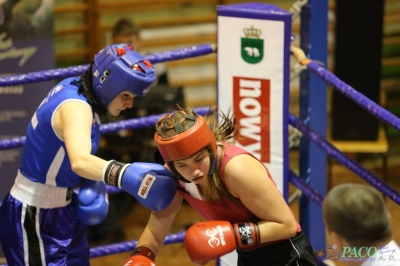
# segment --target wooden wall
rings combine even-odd
[[[55,22],[54,26],[56,59],[57,65],[61,67],[88,63],[94,54],[100,50],[110,39],[110,31],[113,25],[119,18],[128,17],[140,27],[143,45],[150,53],[206,43],[216,44],[216,6],[222,4],[231,4],[245,2],[236,0],[118,0],[114,1],[96,0],[67,0],[63,1],[54,1]],[[216,80],[216,54],[167,63],[169,79],[173,85],[183,86],[188,103],[193,106],[199,106],[215,104]],[[400,0],[386,0],[384,31],[385,36],[383,40],[385,47],[382,58],[384,85],[388,90],[396,89],[400,83]],[[333,35],[335,18],[334,13],[335,4],[334,0],[330,0],[329,17],[329,43],[328,68],[332,70],[332,59],[334,55],[334,39]],[[297,110],[298,81],[294,81],[292,85],[292,112],[296,114]],[[281,0],[260,1],[273,4],[288,10],[295,1]],[[293,22],[293,34],[298,38],[299,20]]]

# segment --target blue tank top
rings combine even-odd
[[[71,170],[71,166],[64,141],[58,137],[53,127],[53,116],[56,110],[66,101],[81,101],[88,104],[87,99],[82,95],[78,94],[78,86],[70,83],[79,79],[79,77],[64,79],[52,89],[45,98],[35,112],[27,128],[26,141],[24,147],[20,168],[20,172],[27,178],[35,182],[61,187],[72,187],[78,185],[82,178],[76,174]],[[93,120],[91,134],[92,145],[91,154],[94,154],[98,149],[100,138],[100,121],[97,114],[93,112]]]

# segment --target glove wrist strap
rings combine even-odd
[[[131,256],[138,255],[144,256],[148,258],[153,261],[155,260],[155,254],[149,248],[142,246],[135,248],[131,254]]]
[[[250,222],[247,222],[243,223],[237,223],[233,225],[236,238],[237,246],[241,249],[245,250],[252,249],[258,246],[260,241],[258,225]]]
[[[109,160],[106,164],[103,169],[103,182],[109,185],[121,188],[121,182],[124,171],[125,173],[126,166],[127,168],[130,164],[120,162],[113,160]]]

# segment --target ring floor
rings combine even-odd
[[[138,239],[147,221],[150,212],[138,204],[135,204],[127,215],[123,220],[123,228],[125,235],[125,241]],[[193,265],[188,258],[184,247],[182,243],[165,245],[156,260],[157,266],[180,266]],[[170,232],[171,234],[181,232],[189,225],[203,220],[188,204],[183,204],[173,225]],[[332,187],[338,184],[346,182],[351,182],[367,184],[368,183],[343,166],[334,162],[331,166],[331,179],[330,186]],[[397,163],[400,156],[400,150],[389,151],[388,160],[388,179],[389,185],[400,191],[400,164]],[[95,258],[91,259],[91,266],[122,265],[129,256],[129,252],[122,253]],[[382,171],[380,158],[372,154],[359,158],[354,158],[364,167],[372,172],[380,178]],[[392,217],[391,222],[394,239],[400,244],[400,227],[397,226],[400,219],[400,206],[387,198],[388,207]],[[295,149],[290,155],[291,167],[295,171],[298,160],[298,154]],[[294,213],[298,218],[299,214],[298,201],[294,201],[291,205]],[[292,193],[297,189],[292,185],[290,185],[290,193]],[[207,266],[216,265],[215,261],[207,263]],[[336,266],[343,266],[340,261],[336,261]]]

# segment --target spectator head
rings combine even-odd
[[[329,191],[324,201],[323,208],[323,212],[327,233],[331,235],[334,241],[340,241],[344,240],[348,245],[356,247],[371,246],[391,238],[390,217],[384,200],[380,192],[370,186],[359,184],[345,183],[336,186]]]
[[[131,21],[128,19],[124,18],[117,21],[117,22],[114,26],[112,32],[112,41],[114,44],[123,43],[129,43],[133,45],[135,49],[136,50],[140,51],[141,45],[141,43],[139,33],[139,28]]]

